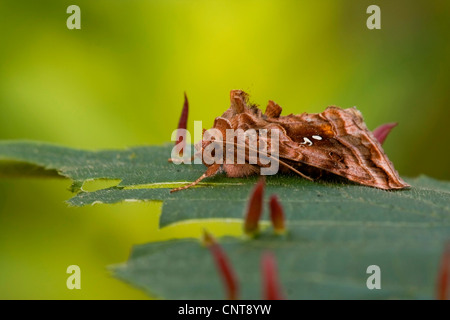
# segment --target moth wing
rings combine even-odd
[[[367,128],[359,111],[355,108],[343,109],[335,107],[328,107],[324,112],[316,114],[288,115],[277,119],[268,119],[269,126],[276,125],[281,128],[279,151],[279,158],[298,162],[330,172],[355,182],[383,189],[402,189],[410,186],[401,179],[401,178],[384,152],[379,142]]]

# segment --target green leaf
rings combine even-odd
[[[34,142],[0,142],[0,160],[17,161],[44,168],[48,171],[56,171],[60,174],[73,180],[73,191],[81,191],[69,201],[69,205],[80,206],[99,203],[113,204],[122,201],[147,200],[163,201],[163,205],[160,224],[162,226],[188,219],[235,218],[240,220],[246,203],[248,194],[258,177],[244,179],[228,178],[223,174],[209,179],[199,187],[173,193],[168,192],[173,186],[193,181],[205,171],[204,165],[176,165],[168,162],[172,145],[137,147],[121,150],[87,151]],[[449,183],[423,177],[407,180],[413,186],[411,190],[389,192],[348,183],[312,182],[294,176],[267,176],[266,198],[273,193],[277,194],[285,207],[288,220],[340,222],[339,223],[361,221],[379,223],[410,223],[414,222],[439,223],[443,218],[447,219],[449,211],[447,197],[450,190]],[[120,182],[117,186],[91,191],[82,191],[87,183],[97,179],[107,179]],[[8,172],[8,166],[0,166],[0,172]]]
[[[42,167],[48,170],[55,170],[61,175],[76,181],[83,182],[94,179],[109,179],[120,180],[119,187],[164,183],[176,181],[191,181],[203,173],[204,169],[203,165],[190,166],[176,165],[167,162],[170,157],[172,146],[137,147],[120,150],[112,150],[92,151],[69,148],[45,143],[26,141],[1,141],[0,146],[0,160],[6,160],[27,163]],[[0,168],[3,173],[9,170],[7,164]],[[120,201],[124,199],[116,199]]]
[[[276,253],[280,275],[287,298],[432,298],[440,255],[444,242],[450,237],[450,209],[449,205],[450,183],[423,177],[407,180],[413,187],[409,190],[390,192],[343,182],[310,182],[296,176],[279,175],[267,177],[265,197],[266,201],[271,194],[277,194],[284,208],[289,232],[283,239],[269,234],[253,240],[223,238],[221,242],[235,266],[242,287],[242,298],[261,298],[260,260],[262,251],[270,249]],[[208,179],[198,187],[174,193],[169,192],[172,187],[195,180],[205,171],[204,165],[176,165],[167,162],[171,149],[171,145],[161,146],[137,147],[121,150],[86,151],[33,142],[0,142],[0,176],[17,169],[18,164],[40,169],[42,173],[58,173],[73,180],[72,190],[78,192],[69,202],[73,206],[135,200],[150,200],[163,201],[160,226],[192,219],[242,219],[249,192],[258,178],[236,179],[221,175]],[[155,295],[167,298],[224,298],[223,289],[209,253],[197,240],[187,239],[136,246],[126,264],[114,268],[115,275]],[[382,290],[368,290],[366,268],[373,264],[381,267]],[[88,184],[99,179],[108,180],[93,187]]]
[[[233,266],[239,280],[240,299],[262,299],[261,258],[264,251],[274,252],[277,261],[279,278],[286,298],[293,299],[433,299],[440,255],[450,230],[449,226],[443,227],[436,226],[431,228],[420,225],[403,226],[399,225],[374,225],[370,223],[337,224],[325,223],[299,223],[290,224],[288,236],[282,238],[267,234],[252,240],[224,238],[221,243]],[[183,239],[135,246],[127,264],[114,266],[113,271],[115,276],[144,290],[151,295],[172,299],[225,299],[225,290],[210,252],[196,240]],[[365,272],[370,265],[379,265],[381,272],[381,290],[369,290],[366,285],[367,278],[371,275]]]

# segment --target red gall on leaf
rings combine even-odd
[[[286,233],[284,212],[282,207],[276,195],[272,195],[270,199],[270,216],[274,230],[276,234],[282,234]]]
[[[393,128],[399,124],[397,123],[388,123],[380,126],[373,130],[373,134],[380,144],[383,144],[386,138],[392,129]]]
[[[263,205],[263,197],[265,185],[265,179],[261,178],[255,186],[252,191],[248,202],[247,211],[245,217],[244,228],[244,232],[248,235],[256,235],[259,230],[259,221],[262,213]]]
[[[284,298],[281,292],[281,286],[279,282],[276,263],[274,255],[269,252],[263,254],[261,265],[262,263],[262,271],[263,293],[263,299],[268,300],[283,300]]]
[[[205,244],[209,249],[212,255],[219,273],[226,289],[227,295],[227,299],[232,300],[238,299],[238,292],[239,288],[237,278],[229,260],[222,248],[210,234],[205,231],[203,239]]]
[[[437,285],[437,292],[436,292],[438,300],[450,300],[450,292],[449,288],[450,282],[450,242],[447,242],[445,246],[444,251],[441,258],[440,267],[438,272]]]
[[[179,155],[183,157],[183,151],[186,146],[186,140],[185,133],[180,132],[183,128],[185,131],[187,127],[187,123],[189,107],[187,96],[185,92],[184,94],[184,103],[178,126],[178,132],[177,134],[179,137],[175,144],[180,151]]]

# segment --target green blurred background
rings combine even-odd
[[[33,139],[87,149],[119,148],[168,142],[178,122],[185,90],[191,102],[188,129],[193,129],[193,120],[202,120],[206,129],[229,105],[229,90],[242,89],[250,93],[253,101],[263,106],[271,98],[282,106],[284,113],[321,112],[328,105],[347,107],[358,106],[371,130],[384,122],[400,122],[384,145],[385,151],[403,177],[424,174],[440,179],[450,179],[448,132],[450,93],[450,24],[450,1],[339,1],[335,0],[307,1],[225,1],[151,0],[43,1],[11,1],[0,0],[0,139]],[[199,234],[200,226],[176,226],[155,232],[160,203],[123,204],[69,209],[63,201],[70,198],[69,181],[53,179],[40,180],[2,178],[0,182],[0,299],[140,299],[148,296],[110,276],[105,266],[125,261],[133,244],[174,237]],[[81,267],[81,290],[67,290],[66,267],[75,263]],[[67,7],[73,3],[81,7],[81,30],[70,30],[66,28]],[[366,7],[375,3],[381,7],[381,30],[368,30]],[[220,232],[235,232],[231,225],[229,230],[222,228]]]

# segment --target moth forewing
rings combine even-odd
[[[298,117],[296,124],[304,122],[308,132],[302,132],[301,126],[297,126],[297,134],[293,135],[297,141],[292,141],[298,144],[301,156],[297,153],[295,157],[281,154],[280,157],[300,162],[305,164],[346,178],[350,180],[365,185],[385,189],[400,189],[410,187],[400,177],[387,157],[378,141],[367,128],[359,111],[354,108],[346,109],[335,107],[329,107],[324,112],[317,114],[304,114]],[[287,132],[293,132],[292,128],[285,128],[291,126],[292,122],[282,123]],[[299,141],[301,136],[306,136],[312,144],[306,144]],[[315,132],[314,136],[319,136],[320,140],[312,138],[311,132]],[[293,148],[291,143],[289,149]]]

